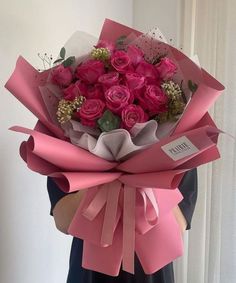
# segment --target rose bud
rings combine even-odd
[[[161,113],[167,111],[168,105],[168,98],[161,88],[155,85],[148,85],[146,88],[145,92],[144,92],[142,97],[140,94],[139,99],[140,104],[143,108],[143,109],[148,111],[150,116],[157,115],[155,114]]]
[[[103,113],[105,108],[105,104],[102,100],[98,99],[87,99],[82,105],[80,109],[76,114],[80,119],[82,124],[86,126],[95,127],[96,127],[96,121],[101,117]]]
[[[104,89],[105,90],[110,87],[114,85],[117,85],[119,82],[119,73],[117,72],[108,72],[110,73],[103,74],[103,75],[99,77],[98,82],[102,84]]]
[[[138,90],[144,87],[145,83],[145,77],[137,73],[127,73],[125,74],[126,82],[127,86],[129,87],[130,91]]]
[[[87,96],[88,86],[87,84],[80,80],[77,80],[75,83],[75,85],[78,90],[78,91],[80,94],[81,95],[86,97]]]
[[[159,81],[159,76],[157,71],[155,67],[151,64],[144,61],[143,61],[139,63],[135,71],[137,73],[144,76],[145,77],[148,84],[157,84]]]
[[[131,45],[128,47],[127,54],[129,57],[133,65],[136,67],[140,62],[144,60],[144,55],[143,51],[136,47],[137,46]]]
[[[62,65],[60,65],[52,69],[50,76],[51,76],[51,81],[52,83],[57,85],[61,87],[65,87],[69,86],[73,79],[73,76],[72,71],[70,67],[65,67]]]
[[[63,89],[63,93],[64,99],[69,100],[74,100],[76,96],[77,97],[81,95],[85,97],[88,97],[88,85],[79,80],[72,84],[67,87],[68,88]]]
[[[111,65],[120,73],[125,73],[132,70],[133,69],[131,65],[131,61],[129,57],[126,52],[122,51],[117,51],[112,55],[111,60]]]
[[[162,80],[168,80],[172,78],[176,72],[177,71],[177,67],[174,62],[170,59],[166,57],[164,59],[163,57],[159,63],[155,65],[157,72],[158,70],[159,75]]]
[[[76,84],[70,84],[67,88],[63,89],[63,95],[65,100],[71,100],[71,101],[75,99],[75,97],[79,95],[79,92],[76,86],[74,85]]]
[[[105,67],[103,62],[98,60],[90,60],[83,63],[77,67],[76,72],[75,74],[77,78],[81,79],[83,81],[88,84],[93,84],[97,82],[99,77],[103,74],[105,73]]]
[[[137,123],[143,123],[147,121],[148,120],[148,116],[144,111],[141,106],[132,104],[130,104],[123,109],[121,114],[122,120],[122,125],[125,129],[129,130]]]

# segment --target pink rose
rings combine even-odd
[[[67,88],[63,89],[63,93],[64,99],[69,100],[74,100],[77,95],[78,97],[80,93],[78,89],[75,84],[70,84]]]
[[[111,65],[120,73],[125,73],[130,70],[132,70],[131,61],[129,57],[126,52],[122,51],[117,51],[112,55],[111,60]]]
[[[157,84],[159,82],[159,78],[158,73],[155,67],[151,64],[147,62],[143,61],[139,63],[135,71],[139,74],[145,76],[146,80],[148,84]]]
[[[96,125],[96,120],[100,118],[102,115],[104,111],[105,105],[105,103],[99,99],[87,99],[82,105],[79,111],[77,114],[80,118],[82,124],[86,126],[95,127]]]
[[[139,90],[144,87],[145,83],[145,78],[144,76],[137,73],[127,73],[125,74],[126,82],[126,83],[130,90],[131,91],[135,90]]]
[[[62,65],[60,65],[52,69],[51,74],[51,81],[52,83],[57,85],[61,87],[65,87],[69,86],[73,79],[73,76],[72,71],[69,67],[65,67]]]
[[[170,59],[166,57],[163,57],[159,63],[155,65],[161,79],[164,80],[168,80],[172,78],[176,72],[177,68],[177,67],[174,62]]]
[[[115,44],[111,42],[103,40],[100,40],[96,46],[96,48],[105,48],[109,50],[111,54],[115,49]]]
[[[87,97],[88,89],[88,85],[79,80],[75,83],[70,85],[66,88],[63,91],[63,93],[64,99],[69,100],[74,100],[75,98],[76,97],[81,95]]]
[[[110,73],[103,74],[103,75],[99,77],[98,82],[102,84],[104,88],[105,89],[106,89],[114,85],[117,85],[119,82],[119,73],[117,72],[108,72]]]
[[[143,51],[133,45],[131,45],[128,47],[127,54],[129,57],[133,65],[136,66],[142,61],[144,60],[144,55]]]
[[[75,84],[76,88],[80,94],[81,95],[86,97],[88,89],[88,85],[82,81],[81,80],[77,80]]]
[[[120,85],[115,85],[117,86],[113,86],[106,91],[105,94],[106,103],[108,108],[109,109],[114,113],[120,114],[123,108],[128,105],[128,104],[133,102],[133,98],[129,90],[126,86]]]
[[[156,85],[149,85],[146,88],[146,90],[143,94],[143,96],[139,96],[139,100],[140,104],[143,108],[143,109],[148,111],[150,116],[151,116],[155,115],[159,113],[166,112],[168,107],[168,98],[161,88]]]
[[[96,84],[94,85],[88,86],[86,95],[85,96],[86,98],[91,99],[99,99],[104,100],[104,92],[102,86],[98,84]]]
[[[122,120],[122,125],[125,129],[129,130],[137,123],[143,123],[147,121],[148,120],[148,116],[144,111],[139,105],[130,104],[123,109],[121,114]]]
[[[103,62],[99,60],[91,60],[87,61],[78,66],[76,70],[76,77],[80,79],[86,83],[91,84],[92,84],[96,83],[98,79],[101,75],[105,73],[105,67]]]

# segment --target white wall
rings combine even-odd
[[[29,171],[18,155],[18,148],[21,141],[27,137],[6,130],[11,126],[18,124],[33,128],[36,118],[2,87],[13,70],[17,58],[20,53],[36,67],[41,67],[41,63],[37,57],[37,52],[48,52],[56,56],[61,46],[76,29],[86,31],[94,35],[98,34],[104,18],[110,18],[132,26],[132,0],[109,0],[91,1],[69,0],[65,1],[57,0],[38,1],[34,0],[1,0],[0,19],[0,80],[1,84],[0,119],[0,185],[0,275],[0,282],[9,283],[64,283],[66,279],[71,238],[56,231],[53,224],[53,220],[49,215],[49,202],[46,190],[46,178]]]
[[[149,30],[155,27],[159,27],[159,28],[165,36],[167,40],[171,43],[169,40],[172,39],[173,45],[180,47],[181,43],[179,42],[181,31],[181,25],[182,21],[181,16],[181,11],[183,7],[183,0],[144,0],[146,1],[140,0],[134,0],[134,27],[144,32]]]

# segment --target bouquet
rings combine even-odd
[[[138,257],[146,274],[151,274],[183,254],[182,236],[172,210],[183,198],[177,187],[185,172],[200,165],[220,158],[216,144],[220,131],[213,122],[207,111],[220,94],[224,87],[204,70],[178,50],[164,42],[161,35],[155,30],[145,34],[110,20],[106,20],[98,41],[85,33],[75,33],[62,49],[52,68],[39,73],[23,58],[19,57],[15,70],[6,85],[7,89],[23,103],[39,119],[33,131],[16,125],[10,129],[30,135],[29,139],[21,144],[20,154],[31,170],[47,176],[51,176],[63,191],[72,192],[86,189],[85,195],[69,227],[69,234],[84,240],[83,255],[83,267],[114,276],[118,275],[121,264],[127,272],[134,273],[134,252]]]

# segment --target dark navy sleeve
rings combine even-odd
[[[191,222],[195,207],[197,199],[198,186],[197,175],[197,169],[195,168],[185,173],[184,177],[183,177],[179,186],[179,190],[180,190],[183,196],[183,200],[179,203],[179,206],[187,222],[187,226],[186,230],[192,229],[191,228]]]
[[[68,194],[64,192],[63,192],[54,181],[53,178],[49,177],[47,179],[47,188],[51,204],[50,215],[54,215],[52,213],[53,209],[58,201],[62,198]]]

